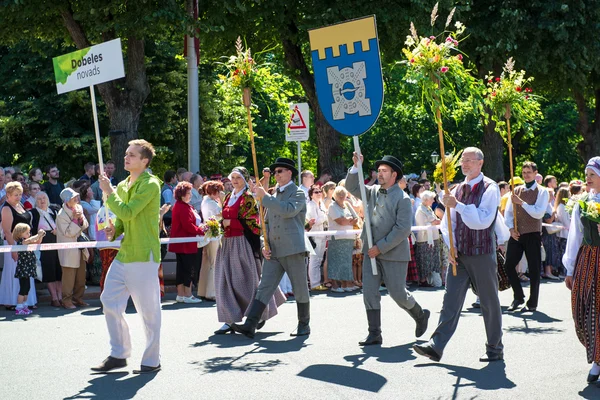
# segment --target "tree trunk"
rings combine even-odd
[[[495,129],[495,122],[490,119],[487,124],[483,124],[484,132],[481,144],[481,150],[483,151],[485,159],[482,171],[488,177],[496,181],[504,180],[503,155],[506,146],[501,136]]]
[[[314,114],[314,117],[319,155],[318,163],[319,169],[318,173],[330,172],[335,179],[345,176],[345,161],[350,162],[350,156],[345,160],[340,143],[340,134],[332,128],[326,120],[320,108],[316,92],[313,75],[310,71],[304,58],[300,47],[295,39],[298,33],[298,29],[294,22],[290,22],[286,30],[280,33],[282,43],[286,61],[290,69],[297,71],[296,78],[303,88],[306,94],[309,105]]]
[[[577,151],[585,164],[591,158],[600,154],[600,89],[594,90],[595,100],[594,120],[590,121],[587,103],[584,94],[578,90],[573,90],[573,96],[576,103],[578,115],[577,130],[583,137],[583,141],[577,145]]]
[[[138,126],[143,105],[150,92],[147,79],[144,54],[145,50],[144,40],[134,37],[128,37],[126,43],[127,52],[125,69],[126,77],[122,80],[108,82],[98,85],[97,88],[107,108],[111,133],[110,138],[110,155],[116,166],[114,175],[119,179],[123,179],[125,175],[123,158],[129,141],[138,138]],[[65,26],[79,49],[91,46],[80,24],[74,19],[72,10],[66,9],[61,12]],[[111,40],[115,36],[110,32],[106,32],[102,34],[103,40]]]

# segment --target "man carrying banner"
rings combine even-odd
[[[479,296],[487,338],[486,353],[479,359],[482,363],[503,360],[502,327],[502,312],[498,296],[497,262],[496,255],[496,236],[504,240],[508,237],[508,231],[499,236],[495,228],[503,222],[496,223],[500,194],[497,184],[480,172],[484,161],[483,151],[474,147],[467,147],[463,152],[460,162],[465,181],[459,185],[448,195],[444,196],[443,201],[447,212],[451,212],[452,227],[448,227],[447,218],[442,218],[441,228],[444,240],[449,245],[449,229],[452,229],[455,240],[457,259],[450,258],[451,263],[456,263],[456,276],[449,272],[446,279],[446,288],[439,323],[429,342],[421,345],[416,343],[413,348],[417,353],[434,361],[440,361],[446,346],[456,329],[467,292],[471,284],[475,287]]]
[[[106,174],[100,176],[100,187],[108,197],[106,203],[117,218],[114,225],[110,224],[105,230],[107,237],[111,241],[124,234],[120,249],[108,272],[101,298],[110,338],[111,354],[97,367],[91,369],[97,372],[107,372],[127,365],[126,359],[131,356],[131,340],[128,326],[124,317],[129,296],[132,297],[136,309],[143,319],[146,336],[146,347],[142,359],[141,368],[133,373],[152,373],[160,370],[160,341],[161,313],[159,280],[157,278],[161,257],[159,235],[160,186],[159,179],[145,171],[155,154],[153,146],[145,140],[131,140],[125,154],[125,170],[129,171],[130,176],[118,185],[115,192]]]
[[[254,186],[253,191],[266,210],[267,237],[270,248],[268,252],[263,246],[263,256],[262,275],[255,298],[242,325],[232,324],[231,329],[248,337],[253,338],[263,312],[278,286],[284,273],[288,274],[291,282],[297,305],[298,323],[297,331],[290,336],[305,336],[310,334],[310,301],[307,279],[307,266],[305,259],[307,251],[304,230],[306,211],[306,199],[303,191],[292,180],[298,173],[293,161],[286,158],[279,158],[269,167],[277,182],[276,195],[269,195],[262,186]]]
[[[396,184],[402,177],[402,163],[393,156],[385,156],[374,164],[378,172],[377,178],[379,183],[366,188],[367,206],[364,213],[369,213],[374,245],[369,249],[366,237],[366,228],[363,232],[364,253],[363,278],[363,297],[368,319],[369,333],[364,341],[359,342],[360,346],[382,344],[380,298],[379,286],[384,280],[390,295],[401,308],[407,311],[416,322],[415,337],[421,337],[426,331],[430,312],[423,309],[406,289],[406,277],[410,253],[408,238],[411,232],[412,215],[410,197]],[[349,170],[346,180],[346,189],[353,195],[360,198],[360,187],[358,175],[358,157],[355,151],[353,156],[354,166]],[[376,258],[377,268],[377,275],[373,275],[370,258]]]

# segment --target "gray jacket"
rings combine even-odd
[[[277,191],[276,195],[271,195],[267,194],[263,197],[262,204],[267,210],[265,220],[271,253],[273,257],[283,257],[295,254],[310,251],[305,246],[304,232],[306,209],[306,200],[304,192],[292,183],[281,192]]]
[[[379,193],[380,185],[366,186],[366,191],[368,210],[371,225],[374,245],[378,247],[381,253],[377,258],[382,260],[399,261],[411,261],[408,237],[411,232],[412,210],[410,198],[397,184],[386,190],[387,194]],[[348,173],[345,186],[350,193],[360,199],[360,193],[358,173]],[[366,234],[366,228],[362,234],[363,244],[363,252],[367,258],[368,245]]]

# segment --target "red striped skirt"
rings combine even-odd
[[[600,247],[587,245],[583,245],[579,251],[575,270],[571,297],[573,317],[578,338],[586,349],[588,363],[595,362],[600,364]]]
[[[416,260],[414,248],[411,235],[410,234],[408,238],[409,242],[410,252],[411,257],[411,261],[408,262],[408,267],[406,281],[409,282],[416,282],[419,280],[418,269],[416,262]]]

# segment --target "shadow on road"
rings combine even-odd
[[[587,387],[578,393],[581,398],[592,400],[592,399],[597,400],[600,396],[600,384],[595,384],[597,385],[587,385]]]
[[[335,384],[343,386],[376,393],[388,382],[386,378],[376,373],[354,367],[326,364],[316,364],[306,368],[298,374],[298,376],[331,384]]]
[[[417,368],[430,367],[444,368],[448,370],[450,374],[456,377],[452,399],[457,399],[459,394],[459,389],[463,387],[471,386],[481,390],[511,389],[516,387],[516,384],[507,378],[505,370],[505,362],[493,362],[480,369],[475,369],[466,367],[444,364],[432,363],[416,365]]]
[[[133,375],[133,377],[126,379],[121,379],[129,374],[126,372],[116,372],[100,375],[93,375],[96,377],[88,381],[88,386],[82,389],[76,394],[64,399],[88,399],[92,398],[118,400],[124,400],[134,398],[139,390],[154,378],[158,374]]]
[[[210,336],[207,340],[189,345],[192,347],[202,347],[208,345],[215,345],[219,348],[226,348],[254,346],[251,350],[247,351],[239,356],[231,357],[215,357],[207,360],[190,362],[192,365],[196,365],[208,373],[212,373],[224,371],[249,371],[258,372],[271,371],[278,365],[282,364],[281,360],[277,359],[260,362],[243,362],[244,357],[251,354],[279,354],[295,352],[299,351],[303,348],[308,346],[305,342],[308,337],[296,337],[283,341],[267,340],[268,337],[277,335],[283,332],[257,332],[254,339],[249,339],[242,335],[237,334],[217,335]]]
[[[345,356],[344,359],[352,363],[354,367],[358,367],[362,365],[370,358],[375,358],[378,362],[387,363],[399,363],[416,359],[413,353],[412,348],[413,343],[410,343],[402,345],[388,348],[380,346],[366,346],[362,348],[363,353],[361,354]]]

